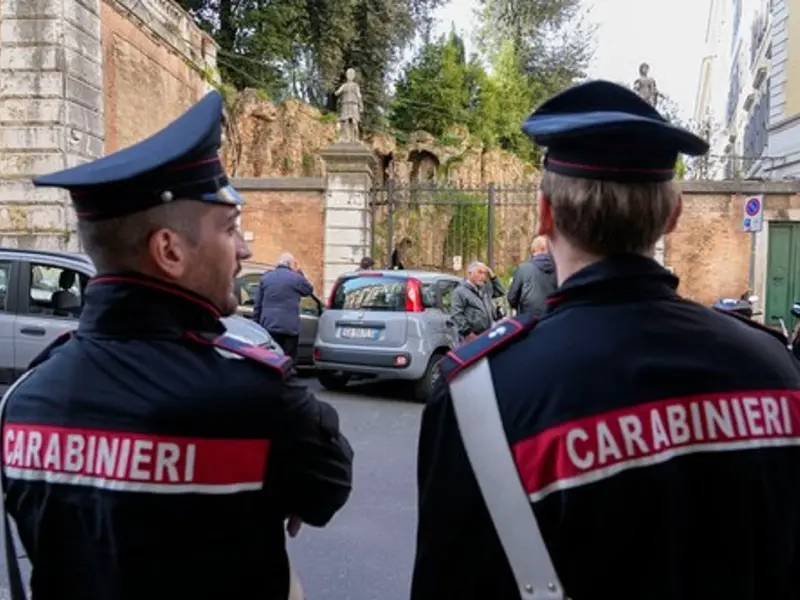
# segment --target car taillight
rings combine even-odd
[[[409,278],[407,281],[406,297],[405,304],[405,312],[423,312],[424,310],[422,300],[421,283],[418,279]]]

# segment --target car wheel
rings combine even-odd
[[[425,403],[429,396],[431,391],[436,384],[441,374],[439,364],[445,354],[437,353],[430,358],[428,366],[425,373],[422,378],[415,382],[413,392],[414,400],[418,402]]]
[[[330,391],[340,391],[344,390],[348,383],[350,378],[349,375],[338,372],[328,371],[317,371],[317,377],[321,385],[326,389]]]

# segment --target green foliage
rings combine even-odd
[[[478,195],[459,191],[454,193],[448,197],[448,203],[454,203],[450,211],[450,218],[443,246],[443,264],[449,264],[453,256],[461,256],[464,267],[475,260],[486,260],[489,236],[488,209],[485,199]]]
[[[451,0],[188,0],[177,0],[220,45],[217,57],[221,78],[230,89],[257,88],[276,103],[293,96],[325,111],[320,120],[335,120],[337,101],[335,92],[343,81],[345,69],[355,67],[364,102],[362,129],[366,134],[391,126],[391,131],[401,141],[413,130],[426,130],[447,145],[456,145],[447,132],[454,125],[467,126],[472,137],[487,147],[503,147],[535,162],[538,154],[519,130],[520,123],[538,103],[582,77],[592,52],[592,30],[584,25],[581,0],[481,0],[481,54],[467,57],[463,42],[454,32],[431,41],[432,11]],[[413,40],[422,41],[421,48],[397,82],[393,99],[386,96],[391,72]]]
[[[452,124],[467,124],[470,98],[470,91],[467,85],[467,71],[464,55],[463,41],[453,32],[448,36],[444,36],[437,41],[423,46],[419,53],[397,83],[390,119],[390,123],[394,128],[406,131],[423,130],[440,138]]]
[[[410,0],[406,2],[391,0],[178,0],[179,4],[193,15],[197,22],[214,37],[219,46],[218,63],[224,80],[239,89],[247,87],[264,89],[278,103],[291,95],[320,108],[336,109],[336,100],[333,93],[342,82],[345,70],[351,66],[357,69],[365,103],[364,126],[368,129],[381,124],[381,111],[386,106],[385,91],[390,68],[397,62],[416,35],[431,28],[431,13],[445,0]]]
[[[441,138],[452,125],[465,125],[473,136],[485,147],[501,147],[533,162],[538,162],[539,152],[520,130],[521,123],[537,105],[554,93],[570,85],[583,75],[591,55],[590,44],[591,32],[573,23],[581,14],[578,3],[572,0],[532,0],[520,3],[515,0],[484,0],[484,61],[478,55],[466,60],[463,41],[454,33],[423,45],[398,82],[390,114],[390,123],[395,129],[405,131],[423,130]],[[509,14],[529,25],[521,28],[507,20]],[[492,24],[506,33],[500,35],[490,28]],[[561,37],[554,41],[552,32],[561,32]],[[485,61],[489,66],[488,72],[483,65]]]

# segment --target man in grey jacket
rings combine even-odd
[[[519,266],[510,285],[507,296],[509,303],[519,314],[525,313],[540,317],[546,309],[546,298],[557,290],[557,283],[555,266],[549,254],[546,239],[542,236],[537,236],[531,244],[531,258]]]
[[[476,262],[469,265],[466,279],[459,284],[452,293],[451,306],[451,314],[462,339],[470,339],[490,328],[495,320],[496,310],[492,299],[504,296],[505,291],[492,270],[482,262]]]

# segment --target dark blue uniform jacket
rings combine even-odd
[[[352,449],[339,431],[337,413],[292,380],[284,358],[219,336],[225,332],[216,309],[206,301],[185,290],[139,276],[100,276],[89,283],[78,332],[45,355],[9,398],[3,432],[3,456],[7,481],[7,503],[33,567],[32,588],[36,600],[129,600],[250,598],[285,600],[289,591],[283,519],[295,514],[311,525],[324,526],[345,502],[351,489]]]
[[[730,600],[797,599],[800,589],[800,366],[773,333],[678,297],[678,280],[652,260],[636,256],[621,256],[590,265],[564,282],[539,324],[526,317],[504,322],[506,336],[488,333],[443,360],[443,373],[450,379],[477,357],[488,355],[505,429],[520,475],[566,593],[573,600],[612,598],[619,600]],[[419,531],[411,600],[472,599],[510,600],[520,598],[460,439],[447,384],[442,383],[425,409],[419,444]]]

